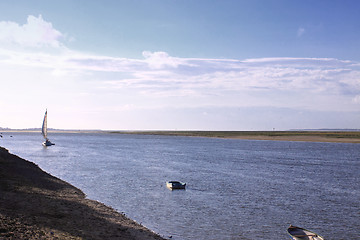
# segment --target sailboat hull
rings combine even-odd
[[[289,229],[288,227],[288,232],[291,237],[295,240],[323,240],[325,239],[321,236],[313,232],[303,228],[297,227],[290,225]]]
[[[48,146],[49,146],[56,145],[48,140],[44,142],[43,141],[42,145],[47,147]]]

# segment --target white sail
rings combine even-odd
[[[46,140],[47,138],[47,110],[46,110],[43,121],[42,128],[42,134]]]
[[[50,141],[47,137],[47,110],[46,110],[43,121],[42,128],[42,134],[45,139],[45,143],[44,141],[43,146],[46,146],[44,147],[55,145],[55,144]]]

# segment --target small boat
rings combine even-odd
[[[44,147],[45,145],[46,147],[49,146],[56,145],[50,141],[47,137],[47,110],[46,110],[43,121],[42,128],[42,134],[45,139],[45,142],[42,143]]]
[[[313,232],[306,229],[290,225],[288,229],[288,234],[295,240],[323,240],[325,239],[321,236]]]
[[[177,181],[168,181],[167,183],[166,181],[166,185],[169,189],[173,190],[174,189],[185,189],[186,183],[184,183]]]

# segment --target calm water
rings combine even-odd
[[[0,145],[8,148],[11,152],[36,163],[44,170],[80,188],[92,199],[99,200],[132,218],[165,237],[172,236],[173,240],[204,239],[289,239],[286,230],[289,224],[297,225],[311,229],[328,239],[360,239],[360,144],[287,142],[235,140],[181,137],[103,134],[51,134],[50,138],[57,145],[43,149],[41,135],[32,133],[5,133],[0,140]],[[169,191],[164,184],[169,180],[179,180],[187,183],[187,190]]]

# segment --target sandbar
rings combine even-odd
[[[159,135],[174,136],[199,137],[220,138],[234,139],[253,140],[280,141],[291,141],[314,142],[322,142],[345,143],[360,143],[360,131],[111,131],[108,133],[129,134]]]

